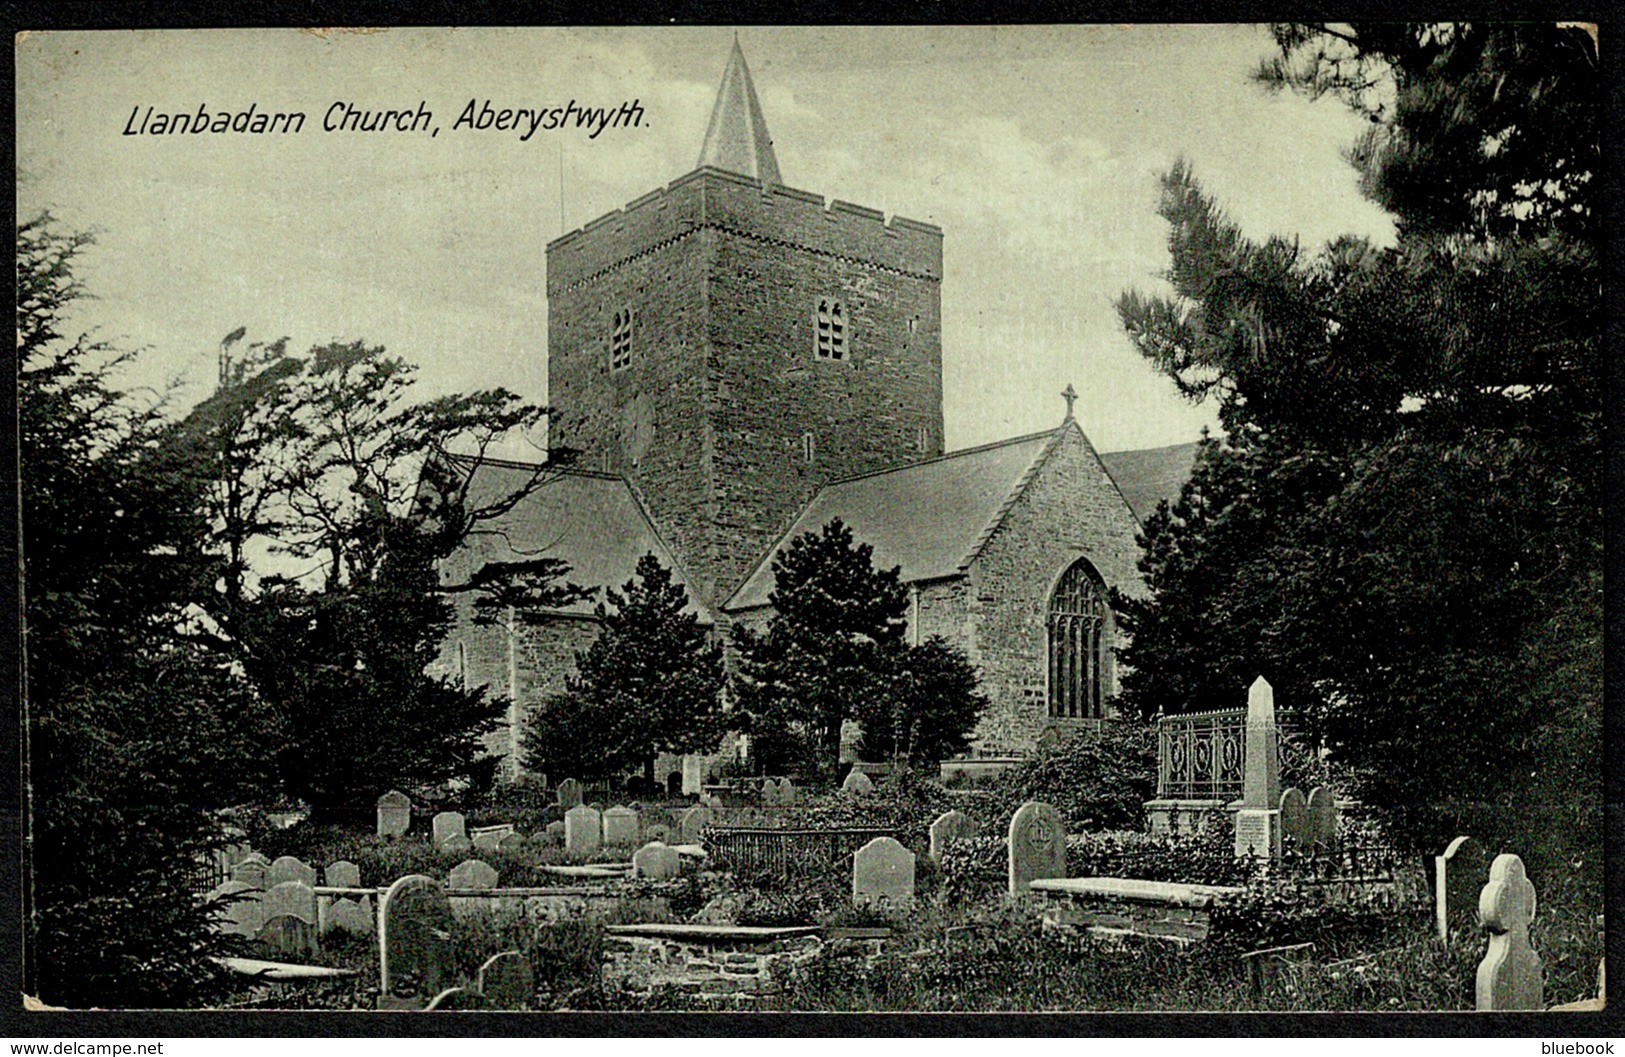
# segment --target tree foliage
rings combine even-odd
[[[867,752],[903,760],[937,759],[963,746],[985,702],[978,691],[976,676],[961,652],[939,639],[911,647],[905,640],[908,596],[897,569],[877,571],[872,566],[872,546],[854,542],[852,531],[836,518],[817,532],[796,537],[773,561],[775,588],[769,598],[774,611],[764,634],[736,624],[734,635],[740,661],[735,690],[741,711],[748,719],[753,754],[765,769],[832,776],[838,764],[842,727],[848,720],[862,723]]]
[[[652,553],[639,559],[635,577],[594,608],[600,632],[589,648],[577,654],[576,671],[567,679],[565,692],[550,697],[532,718],[524,736],[524,762],[527,769],[549,774],[593,779],[613,777],[635,769],[652,783],[656,755],[714,751],[724,732],[720,701],[724,678],[721,647],[691,609],[686,590]]]
[[[1312,254],[1277,238],[1258,243],[1242,235],[1182,164],[1164,178],[1161,212],[1169,227],[1171,296],[1124,295],[1118,310],[1138,349],[1192,399],[1216,399],[1226,437],[1204,441],[1189,485],[1145,526],[1149,601],[1120,599],[1134,642],[1125,652],[1124,704],[1140,713],[1234,706],[1256,674],[1269,676],[1285,706],[1302,712],[1359,780],[1361,799],[1408,818],[1407,833],[1429,847],[1485,804],[1530,803],[1538,745],[1588,757],[1601,745],[1596,709],[1601,687],[1583,656],[1600,633],[1601,415],[1600,282],[1591,194],[1599,147],[1595,54],[1583,32],[1534,25],[1275,27],[1282,54],[1262,72],[1272,85],[1341,96],[1373,120],[1351,156],[1368,194],[1395,213],[1397,242],[1388,248],[1347,236]],[[1529,666],[1531,642],[1540,640],[1563,689]],[[1552,614],[1564,613],[1565,633],[1550,633]]]

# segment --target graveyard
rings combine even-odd
[[[699,1011],[1426,1010],[1595,1009],[1601,986],[1601,901],[1576,878],[1546,873],[1539,898],[1516,849],[1490,849],[1464,834],[1427,862],[1398,855],[1358,806],[1316,781],[1317,775],[1276,728],[1268,683],[1257,681],[1244,714],[1240,796],[1216,809],[1150,820],[1159,800],[1133,805],[1143,787],[1108,789],[1092,807],[1100,818],[1139,807],[1139,829],[1094,827],[1057,788],[1072,817],[1022,788],[1022,771],[974,784],[947,784],[907,772],[875,776],[855,767],[838,788],[818,790],[772,776],[669,801],[620,803],[573,779],[460,811],[418,804],[397,790],[380,797],[371,830],[335,825],[267,829],[215,857],[208,898],[219,909],[216,927],[241,938],[243,957],[224,960],[240,985],[228,1009],[335,1008],[407,1011],[695,1010]],[[1176,793],[1181,772],[1163,737],[1158,794]]]

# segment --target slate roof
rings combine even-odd
[[[1165,499],[1171,504],[1176,501],[1184,483],[1189,479],[1198,447],[1197,442],[1168,447],[1100,454],[1100,459],[1138,520],[1143,524],[1155,510],[1159,501]]]
[[[920,463],[834,482],[819,491],[780,542],[820,529],[837,516],[852,530],[857,540],[874,546],[873,564],[881,570],[899,566],[905,583],[961,574],[1060,432],[1048,431],[952,453]],[[765,606],[775,583],[770,558],[779,550],[776,545],[723,607],[727,611]]]
[[[543,483],[494,524],[497,531],[472,537],[467,547],[475,560],[514,560],[542,556],[559,558],[571,566],[567,579],[582,586],[619,588],[634,577],[637,561],[650,551],[673,572],[673,579],[687,586],[686,574],[658,533],[630,485],[620,476],[578,470],[548,471]],[[478,466],[468,495],[472,506],[522,488],[537,468],[534,464],[486,458]],[[590,616],[593,606],[589,601],[575,604],[561,612]],[[697,607],[703,620],[714,619],[703,607]]]

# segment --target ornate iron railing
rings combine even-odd
[[[1227,800],[1242,796],[1245,767],[1245,708],[1160,717],[1158,724],[1158,799]],[[1277,718],[1276,752],[1284,775],[1287,766],[1286,738],[1294,733],[1296,724],[1290,715]]]
[[[703,830],[702,839],[714,863],[737,870],[763,871],[781,875],[819,873],[838,868],[866,844],[877,837],[894,836],[892,830],[880,828],[806,829],[780,829],[753,827],[711,826]]]

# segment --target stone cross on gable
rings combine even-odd
[[[1065,390],[1061,394],[1066,402],[1067,407],[1066,412],[1066,418],[1069,420],[1073,418],[1073,406],[1078,394],[1076,392],[1073,386],[1069,383]]]

